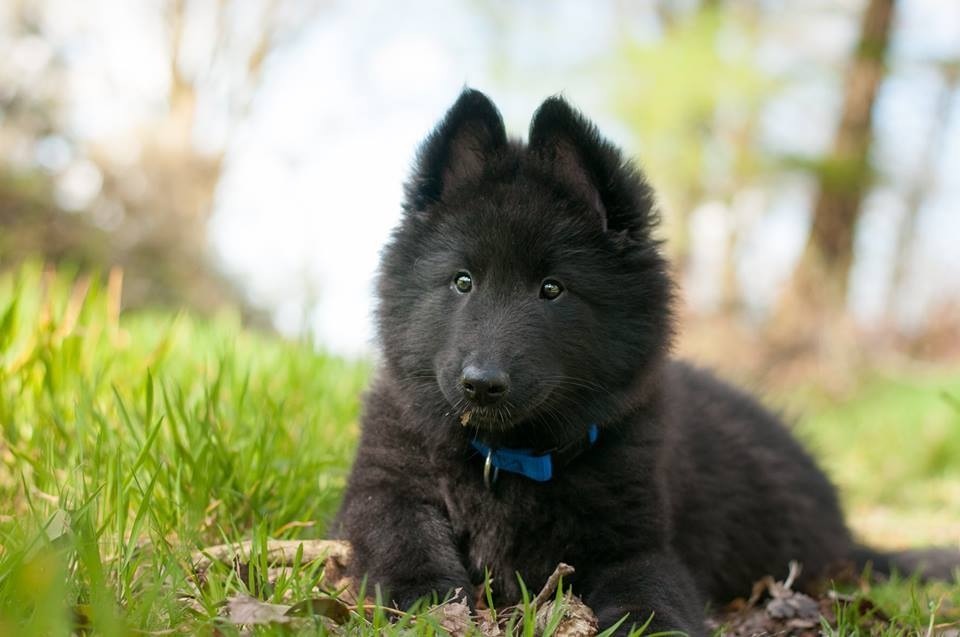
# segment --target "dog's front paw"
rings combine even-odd
[[[427,584],[395,585],[389,589],[389,595],[380,598],[391,600],[390,605],[397,609],[405,611],[412,608],[421,601],[431,604],[438,604],[451,599],[465,601],[472,614],[475,610],[475,600],[472,594],[472,588],[468,583],[449,581],[443,581],[431,585]]]

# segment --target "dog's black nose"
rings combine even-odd
[[[495,404],[504,398],[509,388],[509,376],[504,370],[495,366],[481,366],[469,365],[464,368],[461,380],[461,386],[465,396],[471,401],[481,406],[487,406]]]

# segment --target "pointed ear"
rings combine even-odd
[[[477,177],[482,173],[487,162],[508,143],[502,118],[496,107],[487,96],[477,90],[465,89],[442,120],[420,146],[411,178],[405,186],[409,206],[417,210],[443,198],[444,194],[459,185]]]
[[[545,161],[550,170],[571,192],[585,203],[597,217],[605,232],[607,229],[607,213],[598,184],[602,176],[595,174],[597,147],[603,145],[603,141],[593,125],[567,103],[562,97],[554,96],[546,100],[535,113],[531,122],[529,134],[529,147]]]
[[[631,236],[644,237],[657,222],[657,215],[653,209],[653,193],[642,174],[629,161],[625,161],[619,149],[601,136],[595,126],[561,97],[555,96],[548,99],[541,105],[532,118],[529,135],[529,148],[543,159],[548,171],[576,197],[583,201],[598,219],[603,230],[617,232],[628,231]]]

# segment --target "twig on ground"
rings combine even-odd
[[[571,566],[561,562],[547,580],[542,589],[534,599],[532,605],[535,609],[551,598],[555,592],[559,584],[560,579],[565,576],[569,576],[575,572],[575,569]]]
[[[317,539],[315,540],[268,540],[266,544],[268,562],[273,565],[292,565],[298,550],[302,547],[302,563],[306,564],[321,559],[333,558],[348,563],[351,553],[350,546],[346,541]],[[213,561],[228,563],[237,555],[248,557],[254,543],[249,540],[239,542],[212,546],[196,551],[191,555],[194,569],[200,571],[207,569]]]

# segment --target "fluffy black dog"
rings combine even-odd
[[[872,560],[882,570],[898,558],[857,547],[844,523],[833,486],[777,418],[751,398],[688,365],[670,360],[672,283],[653,231],[657,222],[652,192],[640,173],[585,119],[558,96],[546,100],[533,117],[527,145],[508,139],[498,109],[482,93],[467,90],[423,143],[406,189],[405,216],[384,251],[379,278],[378,326],[384,362],[365,402],[361,443],[335,528],[353,543],[355,568],[402,608],[427,594],[472,589],[489,571],[497,604],[518,600],[518,574],[536,591],[561,560],[577,568],[572,585],[606,626],[630,613],[628,624],[653,617],[651,628],[702,634],[705,603],[749,594],[753,581],[767,574],[783,577],[791,559],[802,563],[804,581],[811,582],[839,562]]]

